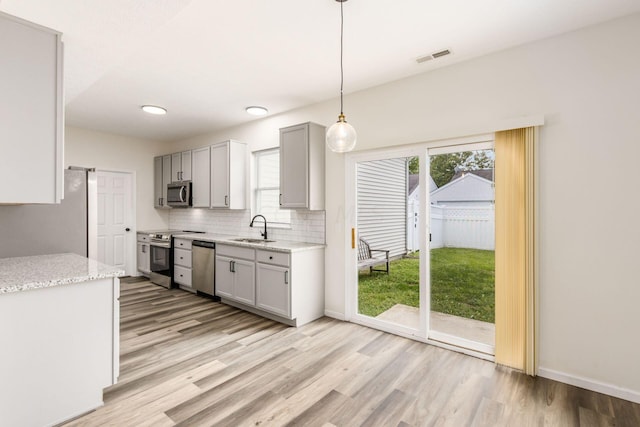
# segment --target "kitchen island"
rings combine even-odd
[[[119,371],[119,279],[124,273],[121,269],[108,266],[75,254],[57,254],[38,256],[0,259],[0,358],[0,417],[2,425],[37,426],[54,425],[103,405],[102,389],[116,383]]]

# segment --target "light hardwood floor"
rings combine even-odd
[[[123,280],[121,298],[121,375],[118,383],[105,391],[105,406],[64,425],[69,426],[244,426],[289,425],[316,426],[640,426],[640,405],[541,378],[535,379],[475,358],[356,325],[325,318],[296,329],[178,290],[167,290],[146,281]]]

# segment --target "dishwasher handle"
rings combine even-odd
[[[192,242],[192,246],[208,248],[213,249],[215,249],[215,242],[201,241],[195,240]]]

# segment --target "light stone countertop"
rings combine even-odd
[[[6,258],[0,259],[0,294],[9,293],[76,283],[100,279],[124,276],[125,272],[120,268],[109,266],[76,254],[59,254]]]
[[[191,240],[199,240],[213,242],[220,244],[224,244],[250,248],[268,250],[288,253],[324,248],[327,246],[323,244],[313,243],[297,242],[282,240],[275,240],[277,241],[263,243],[243,242],[234,241],[233,239],[245,238],[242,236],[211,234],[174,234],[173,237]]]

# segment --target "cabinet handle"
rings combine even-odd
[[[225,206],[228,206],[228,197],[229,196],[225,195],[225,203],[224,201]]]
[[[288,271],[285,271],[285,284],[289,284]]]
[[[230,261],[230,272],[236,273],[235,272],[235,261]]]
[[[282,195],[280,192],[279,197],[279,205],[282,205]]]

